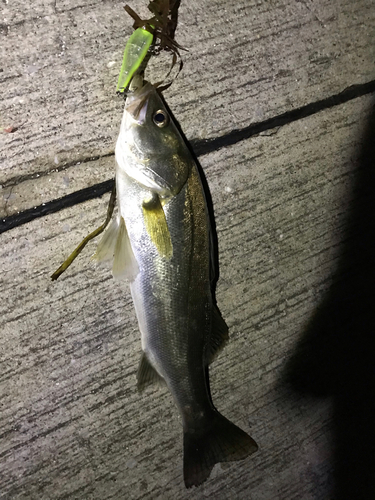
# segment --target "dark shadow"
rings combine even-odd
[[[284,380],[300,393],[332,397],[333,407],[333,423],[335,500],[375,500],[375,494],[375,107],[373,103],[359,154],[357,176],[352,207],[348,222],[347,235],[338,269],[331,288],[310,322],[292,357],[287,364]]]

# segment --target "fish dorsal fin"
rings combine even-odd
[[[141,359],[139,365],[137,373],[137,387],[139,392],[143,391],[145,387],[155,382],[160,385],[165,382],[164,380],[152,366],[144,353],[142,353]]]
[[[93,259],[98,262],[104,262],[113,260],[112,272],[113,276],[116,280],[127,279],[131,281],[134,280],[139,270],[137,262],[132,249],[125,223],[123,217],[119,216],[113,220],[100,241]]]
[[[211,330],[206,347],[205,356],[206,360],[206,364],[210,364],[221,350],[223,348],[229,337],[228,334],[228,327],[226,323],[222,317],[220,312],[217,306],[213,305],[212,313]]]

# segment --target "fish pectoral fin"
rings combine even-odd
[[[141,358],[139,365],[137,373],[137,387],[139,392],[143,391],[147,386],[155,382],[161,385],[165,382],[163,378],[153,367],[143,352]]]
[[[211,363],[224,346],[228,339],[228,327],[226,323],[222,317],[218,308],[215,304],[213,307],[212,313],[211,332],[207,342],[205,354],[206,358],[206,363],[207,365]]]
[[[173,253],[173,250],[171,238],[165,215],[159,196],[154,194],[150,200],[145,200],[142,206],[146,230],[157,250],[159,255],[168,259],[172,257]]]
[[[134,255],[123,217],[119,216],[111,222],[111,224],[105,232],[99,243],[96,251],[92,258],[96,261],[99,262],[113,261],[112,270],[113,277],[118,280],[125,279],[134,280],[139,270],[138,264]]]

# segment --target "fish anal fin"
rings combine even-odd
[[[143,391],[147,386],[156,383],[159,385],[163,385],[165,382],[163,378],[153,367],[147,358],[146,354],[142,353],[141,359],[139,365],[137,373],[137,387],[139,392]]]
[[[213,468],[216,463],[241,460],[257,451],[258,447],[255,441],[246,433],[223,416],[213,408],[211,415],[205,418],[205,422],[196,429],[187,429],[184,433],[184,481],[187,488],[200,485],[208,478]]]
[[[222,317],[218,308],[215,304],[212,310],[211,331],[207,341],[205,355],[206,360],[206,364],[210,364],[221,350],[224,346],[228,340],[228,327],[225,321]]]

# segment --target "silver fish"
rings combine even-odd
[[[140,329],[143,352],[137,376],[139,389],[156,380],[165,381],[182,417],[184,437],[184,479],[186,487],[197,486],[207,479],[215,463],[243,459],[258,449],[255,441],[216,410],[211,399],[208,376],[208,365],[227,339],[228,329],[213,299],[212,250],[210,223],[203,188],[197,167],[155,87],[148,83],[138,88],[127,100],[116,147],[116,180],[119,214],[99,243],[96,258],[102,260],[114,255],[113,276],[119,278],[128,278]]]

